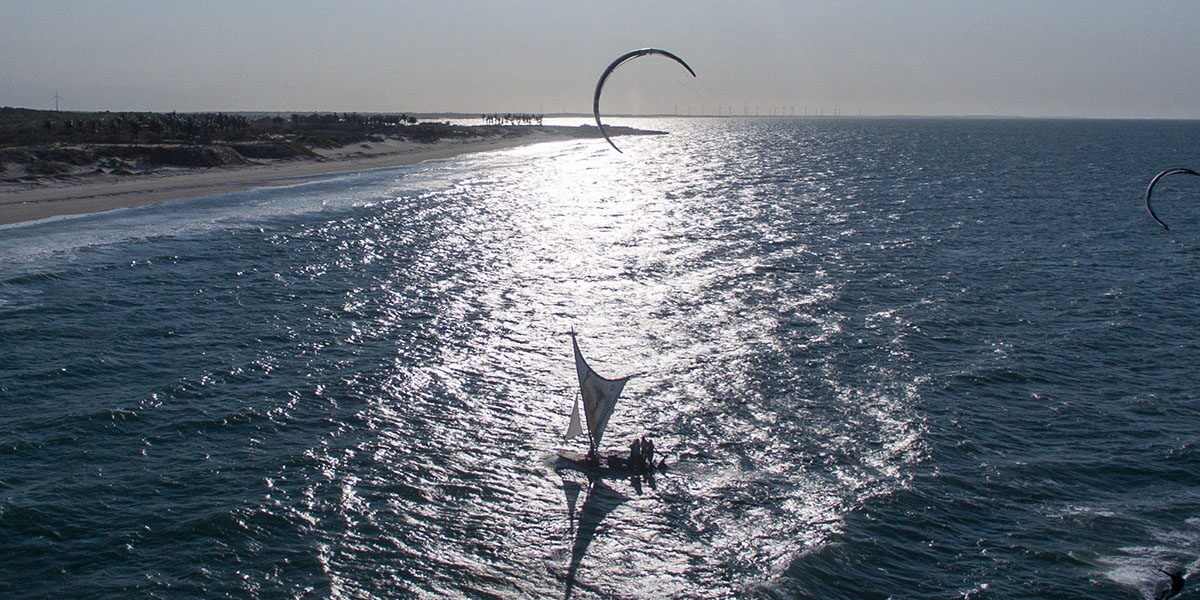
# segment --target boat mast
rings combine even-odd
[[[592,434],[589,414],[585,407],[584,414],[587,424],[586,428],[590,451],[595,454],[597,450]],[[577,390],[577,394],[582,401],[582,389]],[[574,332],[572,330],[572,336],[574,336]]]
[[[593,437],[592,430],[590,411],[588,411],[585,402],[584,409],[584,414],[589,445],[592,454],[598,457],[597,445],[596,445]],[[582,399],[582,386],[579,392]]]

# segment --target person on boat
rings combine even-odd
[[[640,439],[635,438],[630,445],[629,466],[636,466],[642,464],[642,445]]]
[[[652,439],[644,436],[643,435],[641,443],[642,454],[646,468],[650,469],[654,469],[654,444]]]

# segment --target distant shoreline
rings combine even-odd
[[[383,137],[381,141],[354,144],[320,152],[317,157],[260,160],[244,165],[197,168],[167,169],[134,175],[94,174],[0,183],[0,226],[41,220],[53,217],[85,214],[164,203],[168,201],[225,194],[256,188],[292,185],[340,173],[409,165],[431,160],[446,159],[465,154],[510,148],[538,143],[602,137],[596,127],[529,126],[511,128],[507,135],[451,139],[447,138],[427,143]],[[622,127],[606,127],[611,135],[650,135],[663,133]]]

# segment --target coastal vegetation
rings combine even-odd
[[[521,135],[526,127],[540,125],[541,119],[534,115],[498,115],[483,126],[452,125],[446,122],[422,121],[410,114],[316,113],[273,114],[114,112],[64,112],[0,107],[0,178],[8,180],[100,173],[123,175],[164,167],[208,167],[250,164],[259,160],[286,159],[320,159],[319,150],[385,140],[433,143],[442,140]]]
[[[480,118],[485,124],[506,125],[537,125],[541,126],[543,123],[543,116],[534,114],[509,113],[503,114],[481,114]]]

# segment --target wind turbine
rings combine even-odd
[[[57,88],[55,95],[52,99],[55,101],[55,112],[61,112],[60,107],[60,102],[63,98],[59,94]]]

